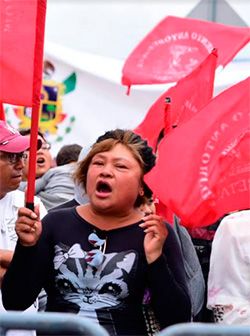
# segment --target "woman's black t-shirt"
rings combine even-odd
[[[146,335],[146,328],[142,310],[142,304],[145,288],[149,288],[153,308],[162,328],[175,323],[185,322],[189,320],[191,308],[187,289],[182,256],[172,227],[167,224],[169,233],[164,246],[163,255],[148,266],[144,251],[144,234],[143,229],[139,227],[140,222],[132,224],[128,226],[107,231],[100,230],[80,217],[75,208],[55,210],[42,219],[43,231],[38,243],[32,247],[23,247],[18,242],[12,263],[6,275],[3,285],[3,302],[7,309],[23,310],[33,302],[43,287],[48,295],[46,311],[68,312],[91,318],[107,329],[110,335]]]

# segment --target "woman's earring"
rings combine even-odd
[[[139,194],[140,196],[144,196],[144,190],[142,189],[140,189]]]

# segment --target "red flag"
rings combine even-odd
[[[174,87],[172,87],[159,97],[157,101],[152,105],[145,118],[139,126],[134,131],[139,134],[144,138],[148,140],[149,145],[155,150],[160,132],[165,128],[167,133],[175,126],[179,125],[190,118],[205,106],[212,97],[213,93],[215,72],[217,57],[217,53],[214,49],[211,54],[207,56],[205,60],[187,76],[179,81]],[[166,97],[170,97],[172,106],[166,105]]]
[[[20,1],[12,0],[0,0],[0,14],[1,18],[0,23],[0,95],[0,101],[16,105],[28,106],[32,107],[33,97],[33,82],[37,68],[34,55],[44,51],[36,49],[36,38],[39,29],[43,29],[43,25],[38,26],[37,24],[42,22],[45,15],[46,0],[33,0],[35,1],[25,0]]]
[[[232,211],[250,208],[250,116],[250,76],[247,79],[233,86],[216,97],[190,120],[183,124],[168,135],[164,137],[159,146],[157,164],[145,178],[146,182],[166,206],[170,208],[182,221],[187,227],[199,227],[209,225],[227,213]]]
[[[208,21],[186,18],[167,16],[142,40],[130,55],[126,61],[123,68],[122,84],[129,86],[133,84],[147,84],[175,82],[187,75],[211,52],[213,48],[217,48],[219,56],[217,66],[221,65],[224,66],[231,61],[238,51],[249,42],[250,36],[250,27],[242,27],[230,26]]]
[[[32,106],[31,138],[28,181],[26,199],[26,207],[33,208],[36,167],[37,137],[39,117],[39,111],[41,90],[42,78],[44,35],[46,7],[46,0],[33,0],[35,1],[25,0],[20,1],[12,0],[1,0],[0,43],[0,101],[16,105]]]

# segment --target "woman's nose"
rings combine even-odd
[[[106,177],[107,176],[112,176],[113,174],[113,170],[111,165],[106,164],[105,166],[104,164],[102,171],[101,170],[101,175]]]

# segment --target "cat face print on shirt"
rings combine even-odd
[[[130,251],[105,254],[103,262],[97,269],[87,264],[85,257],[87,252],[82,250],[79,244],[75,244],[71,248],[63,244],[55,245],[55,250],[54,265],[56,274],[55,277],[55,285],[57,294],[65,303],[74,305],[78,311],[85,310],[94,310],[104,308],[118,306],[129,294],[129,290],[128,281],[130,272],[134,269],[136,260],[136,251]]]

